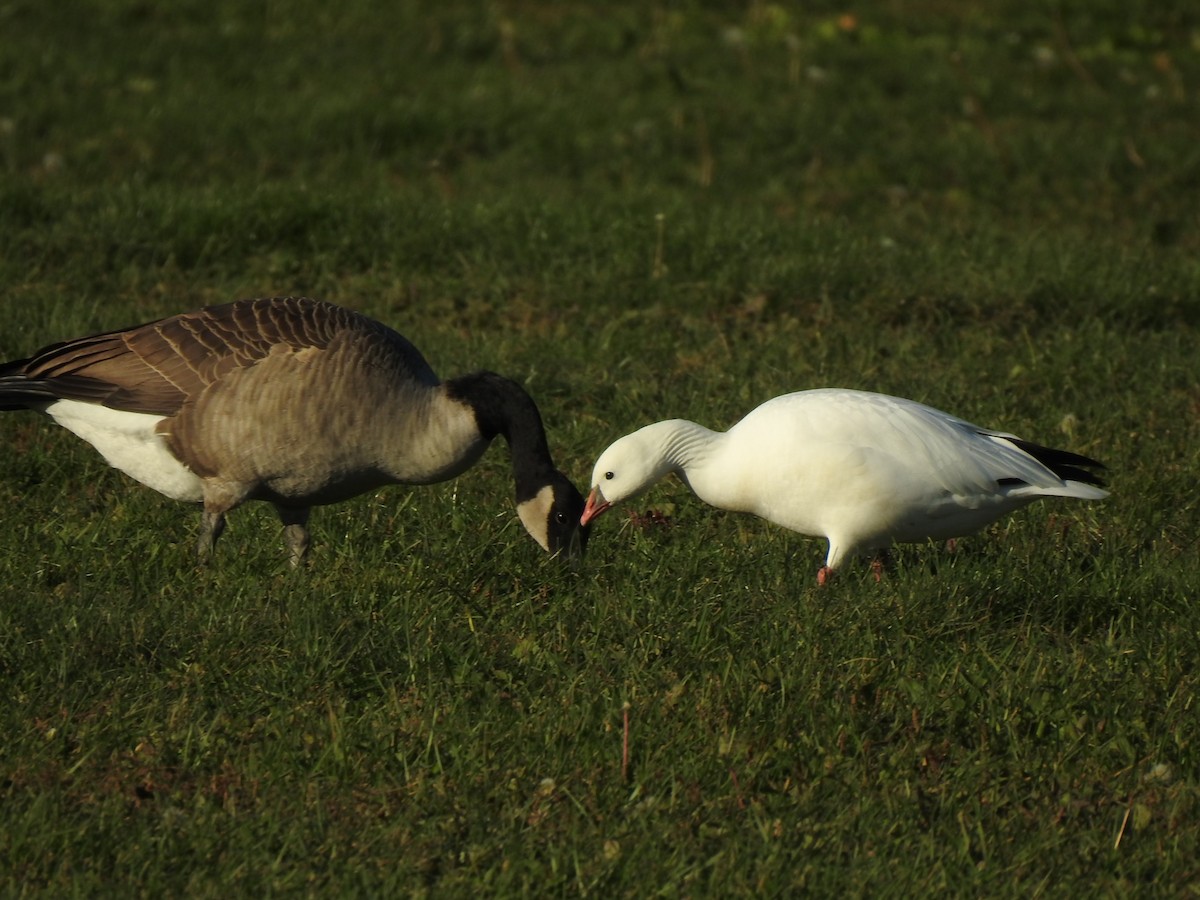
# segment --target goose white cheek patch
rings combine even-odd
[[[547,484],[533,498],[518,504],[517,509],[519,517],[527,531],[544,550],[550,552],[548,529],[549,513],[553,503],[553,488]]]

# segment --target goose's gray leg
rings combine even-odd
[[[200,535],[196,547],[197,556],[201,564],[205,564],[210,560],[217,541],[225,528],[225,509],[213,506],[206,502],[203,510]]]
[[[310,508],[298,508],[275,505],[275,509],[284,527],[285,542],[290,552],[290,562],[293,567],[298,567],[302,562],[309,549],[311,541],[307,525],[310,512]]]
[[[201,564],[208,562],[225,527],[227,513],[245,500],[248,490],[235,482],[221,482],[210,478],[203,483],[203,510],[200,535],[197,544],[197,554]]]

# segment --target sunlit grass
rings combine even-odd
[[[632,510],[601,519],[583,567],[547,561],[518,525],[503,442],[454,484],[385,490],[315,513],[312,565],[291,573],[269,509],[238,509],[209,568],[191,558],[199,514],[124,480],[78,440],[25,412],[0,415],[0,598],[1,890],[19,894],[654,894],[1091,895],[1194,890],[1197,856],[1196,593],[1200,425],[1195,32],[1183,11],[1061,10],[1016,3],[923,11],[670,8],[445,4],[420,16],[403,4],[143,5],[112,2],[60,12],[22,3],[1,12],[10,55],[0,89],[0,356],[13,359],[48,342],[244,296],[305,292],[358,308],[404,331],[444,376],[487,367],[523,381],[540,403],[557,460],[582,486],[596,454],[615,437],[652,420],[681,415],[721,429],[776,393],[830,384],[893,393],[1106,461],[1113,496],[1102,504],[1040,503],[957,545],[903,547],[882,584],[862,566],[817,589],[823,543],[701,505],[669,479]]]

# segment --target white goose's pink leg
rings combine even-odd
[[[892,552],[890,547],[886,547],[876,551],[872,559],[870,566],[874,578],[877,583],[881,582],[892,559]]]
[[[835,569],[843,557],[842,541],[832,536],[828,536],[829,545],[825,564],[818,570],[817,577],[818,585],[825,586],[833,577]]]
[[[829,546],[825,563],[818,571],[817,576],[818,585],[825,585],[831,580],[837,567],[845,554],[845,547],[849,546],[853,547],[853,543],[844,541],[828,535]]]

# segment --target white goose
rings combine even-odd
[[[1100,479],[1086,469],[1104,467],[1088,457],[1023,441],[1012,435],[983,429],[951,415],[907,399],[846,389],[818,389],[784,395],[763,403],[724,434],[681,419],[656,422],[619,439],[601,454],[593,471],[592,486],[581,521],[586,525],[613,505],[639,495],[669,473],[676,473],[697,497],[714,507],[753,514],[803,534],[827,538],[830,548],[817,580],[823,584],[847,556],[884,550],[893,543],[952,538],[968,534],[1037,499],[1048,496],[1095,500],[1109,496]]]
[[[306,298],[265,298],[215,306],[131,328],[49,345],[29,358],[0,364],[0,410],[38,409],[94,446],[111,465],[171,498],[204,504],[198,554],[207,559],[222,531],[227,512],[248,499],[272,502],[284,525],[293,564],[300,562],[310,545],[307,522],[311,506],[333,503],[389,483],[426,484],[451,479],[475,464],[497,434],[505,435],[511,450],[518,513],[529,534],[548,552],[581,552],[588,532],[579,525],[584,499],[567,478],[554,467],[537,407],[521,386],[492,372],[480,372],[441,382],[413,344],[392,329],[352,311]]]

